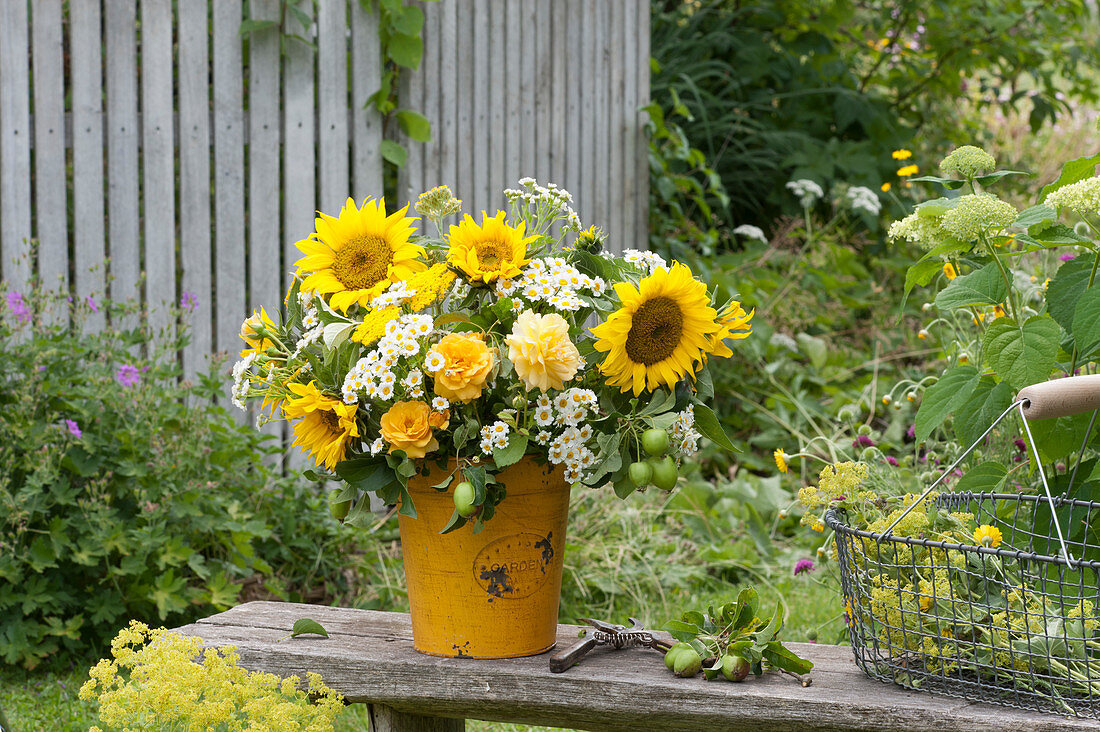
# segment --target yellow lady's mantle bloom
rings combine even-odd
[[[974,532],[973,536],[975,543],[979,544],[986,547],[995,548],[1001,544],[1003,538],[1001,531],[997,527],[986,524],[978,527]]]
[[[311,382],[307,384],[288,383],[287,388],[298,397],[289,399],[283,405],[283,412],[287,419],[301,419],[293,428],[295,436],[294,444],[310,451],[315,460],[331,470],[345,457],[348,445],[360,435],[356,417],[357,404],[346,405],[339,399],[326,396]]]
[[[235,647],[203,649],[203,640],[160,629],[153,630],[134,620],[112,642],[112,658],[99,661],[89,672],[90,678],[79,690],[80,700],[98,700],[100,721],[109,729],[249,729],[333,731],[333,722],[344,708],[342,697],[325,686],[317,673],[307,673],[308,689],[298,689],[298,676],[281,679],[275,675],[241,669]]]
[[[539,389],[543,392],[552,389],[563,390],[565,381],[573,379],[580,365],[580,352],[569,338],[569,325],[558,313],[540,315],[531,310],[525,310],[519,316],[506,340],[509,350],[509,358],[517,373],[528,389]]]
[[[723,329],[716,311],[710,306],[705,284],[695,279],[687,266],[674,262],[670,270],[659,267],[649,276],[641,280],[637,288],[626,282],[614,285],[622,306],[603,323],[591,329],[596,338],[595,349],[608,354],[599,367],[611,386],[618,386],[624,392],[632,390],[636,397],[645,389],[652,390],[663,384],[671,388],[686,376],[694,374],[696,367],[714,348],[712,337]]]
[[[527,245],[537,237],[524,237],[525,222],[513,227],[504,222],[505,213],[501,211],[491,218],[483,211],[480,226],[468,213],[460,225],[450,226],[448,264],[463,272],[471,283],[490,283],[497,279],[509,279],[519,276],[522,268],[531,260],[525,259]]]
[[[304,278],[300,288],[330,296],[328,302],[335,309],[345,312],[353,305],[369,306],[370,302],[395,282],[404,280],[427,268],[419,259],[424,249],[410,241],[415,219],[405,217],[407,206],[387,217],[383,200],[366,200],[361,209],[349,198],[337,218],[321,213],[315,220],[315,233],[295,245],[307,255],[296,261],[299,276]]]

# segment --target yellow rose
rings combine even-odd
[[[433,434],[430,422],[432,411],[429,405],[421,401],[398,401],[380,419],[382,437],[390,445],[388,453],[398,449],[404,450],[410,458],[422,458],[429,452],[434,452],[440,446]]]
[[[248,347],[240,352],[241,359],[252,353],[261,353],[275,344],[270,340],[260,336],[258,332],[261,328],[271,332],[275,331],[276,327],[263,307],[259,313],[255,313],[243,322],[241,328],[239,336]]]
[[[435,373],[434,390],[437,395],[452,401],[468,402],[480,396],[489,373],[494,365],[493,355],[479,335],[451,333],[444,337],[432,350],[443,358],[443,366]]]
[[[579,351],[569,338],[568,325],[562,316],[555,313],[540,315],[530,310],[524,310],[514,324],[511,335],[507,336],[506,342],[509,347],[509,357],[518,374],[528,389],[537,388],[544,392],[551,388],[559,390],[564,389],[564,382],[572,379],[578,370],[580,362]]]

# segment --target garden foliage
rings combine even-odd
[[[131,617],[175,626],[236,604],[243,579],[257,580],[264,593],[294,600],[319,587],[331,597],[345,590],[341,569],[352,543],[349,533],[328,519],[323,503],[298,481],[283,479],[262,460],[272,450],[253,429],[237,424],[211,402],[222,383],[214,376],[197,385],[180,384],[175,355],[181,339],[155,339],[146,331],[111,329],[89,334],[81,326],[90,308],[105,309],[115,323],[128,307],[89,299],[69,306],[39,293],[7,292],[0,313],[0,547],[0,659],[32,668],[45,660],[98,649]],[[51,306],[66,325],[43,325],[42,312]]]

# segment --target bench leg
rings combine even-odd
[[[381,704],[369,704],[370,732],[463,732],[465,728],[465,720],[459,719],[423,716],[402,712]]]

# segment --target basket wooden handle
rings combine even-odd
[[[1023,388],[1017,395],[1018,399],[1026,400],[1022,407],[1024,416],[1029,420],[1044,419],[1072,415],[1100,408],[1100,375],[1083,375],[1039,383]]]

